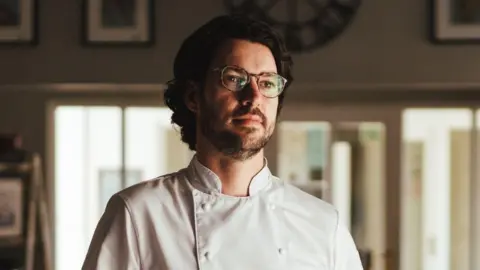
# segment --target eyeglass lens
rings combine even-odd
[[[244,70],[240,68],[228,67],[224,67],[222,74],[222,81],[225,87],[232,91],[241,91],[249,82],[249,74]],[[257,84],[259,89],[265,96],[270,97],[274,97],[278,95],[283,89],[284,85],[284,78],[277,74],[270,74],[266,73],[258,76],[251,76],[257,79]]]

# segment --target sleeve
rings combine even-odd
[[[337,226],[335,235],[334,246],[334,252],[333,257],[334,265],[333,270],[364,270],[362,264],[358,250],[351,234],[345,225],[341,224],[340,219],[337,219]]]
[[[141,269],[139,253],[139,249],[137,231],[126,203],[119,195],[114,195],[109,201],[104,213],[98,223],[94,233],[83,264],[82,270],[117,270],[121,269],[130,270],[136,270]]]

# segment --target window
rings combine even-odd
[[[187,166],[193,154],[181,140],[178,131],[174,130],[170,122],[170,111],[163,108],[131,107],[123,108],[115,106],[60,106],[54,111],[55,141],[55,223],[56,269],[69,269],[81,267],[96,226],[111,196],[122,189],[135,184]]]
[[[386,249],[385,228],[386,203],[385,194],[385,154],[386,128],[382,122],[355,121],[321,121],[315,122],[289,121],[280,123],[278,149],[279,177],[286,180],[313,195],[331,202],[339,211],[342,222],[350,229],[364,261],[372,269],[385,269],[384,255]]]
[[[468,109],[407,109],[403,115],[403,155],[404,173],[402,199],[403,216],[402,249],[402,269],[409,270],[468,270],[469,254],[470,197],[469,188],[471,177],[471,135],[473,127],[473,112]]]

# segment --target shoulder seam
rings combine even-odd
[[[338,251],[337,248],[337,239],[339,231],[340,221],[340,217],[339,213],[337,209],[335,209],[336,219],[336,223],[333,236],[332,254],[332,266],[333,264],[332,270],[335,270],[337,261],[336,260],[337,256],[336,256]]]
[[[121,194],[118,194],[118,196],[123,202],[127,211],[130,216],[132,220],[132,224],[133,228],[136,238],[136,247],[139,263],[139,269],[143,269],[142,260],[140,251],[139,236],[137,224],[135,220],[132,212],[130,206],[128,199]]]

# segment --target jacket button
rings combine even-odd
[[[286,254],[286,250],[282,248],[279,248],[278,251],[280,255],[282,255]]]
[[[207,203],[205,203],[203,204],[203,208],[205,211],[209,211],[211,209],[211,205]]]
[[[211,256],[209,252],[205,252],[203,255],[203,256],[200,257],[200,263],[204,263],[212,258],[211,257]]]

